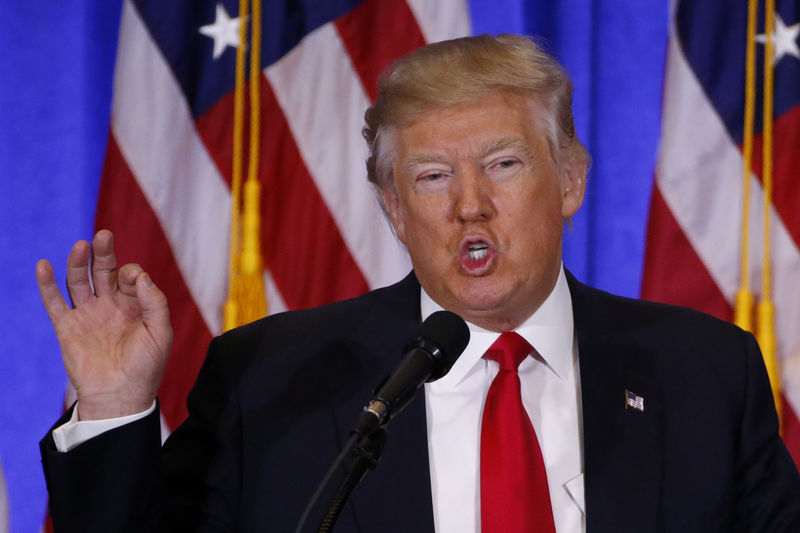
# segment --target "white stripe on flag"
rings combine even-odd
[[[739,285],[740,263],[740,237],[742,194],[741,187],[742,157],[696,79],[677,42],[674,26],[668,48],[661,144],[657,167],[657,184],[666,203],[689,241],[728,301],[732,303]],[[800,255],[785,226],[773,208],[770,215],[772,250],[773,297],[776,307],[776,332],[779,356],[786,357],[800,350],[800,318],[797,304],[800,300],[800,285],[796,281],[800,266]],[[762,244],[763,190],[755,177],[751,180],[750,239],[751,287],[756,292],[760,289]],[[795,411],[800,413],[800,391],[787,387],[786,392]]]
[[[231,196],[195,129],[194,122],[182,92],[131,1],[124,2],[115,74],[112,113],[112,129],[124,157],[164,230],[184,280],[210,331],[215,334],[221,331],[221,303],[226,297],[230,211]]]
[[[288,310],[286,305],[271,275],[269,270],[265,270],[263,277],[268,307],[268,314],[276,314]]]
[[[367,153],[361,133],[364,112],[369,105],[369,101],[334,25],[329,22],[309,34],[298,45],[279,61],[266,69],[264,73],[271,84],[305,163],[347,245],[371,288],[379,287],[396,281],[409,272],[410,263],[404,250],[391,233],[388,223],[384,222],[372,190],[366,180],[365,160]]]
[[[470,35],[471,27],[468,6],[466,0],[439,0],[435,1],[425,0],[406,0],[414,15],[425,39],[429,43]]]

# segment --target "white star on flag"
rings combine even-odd
[[[235,48],[239,45],[239,32],[240,18],[231,18],[224,7],[221,3],[216,3],[216,18],[213,24],[205,25],[199,28],[199,32],[204,35],[210,37],[214,40],[213,59],[216,60],[222,55],[228,46]]]
[[[773,65],[777,64],[785,55],[790,55],[800,60],[800,48],[798,45],[797,39],[800,34],[800,22],[788,27],[784,23],[780,15],[775,13],[775,25],[774,32],[772,36],[773,44]],[[757,42],[762,43],[766,43],[766,34],[761,34],[755,37]]]

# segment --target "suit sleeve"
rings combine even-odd
[[[746,387],[742,423],[740,428],[735,481],[735,493],[736,531],[747,532],[765,531],[774,532],[800,532],[800,476],[779,434],[778,421],[770,386],[760,350],[752,335],[746,334],[747,340]]]
[[[240,474],[238,416],[238,405],[225,361],[227,354],[219,354],[219,339],[211,343],[205,363],[189,397],[189,416],[161,448],[159,410],[142,419],[106,432],[83,443],[65,454],[57,450],[50,430],[40,444],[44,471],[50,496],[50,510],[56,532],[104,533],[109,532],[207,531],[222,532],[235,530]],[[57,427],[70,417],[71,409],[53,427]]]
[[[169,507],[162,522],[164,531],[227,532],[236,530],[241,488],[241,413],[236,387],[241,368],[237,372],[232,370],[241,359],[236,352],[253,352],[251,347],[237,345],[236,349],[223,349],[223,338],[216,338],[211,343],[207,357],[188,399],[189,418],[169,437],[162,450],[162,456],[166,495]]]
[[[58,452],[52,437],[52,428],[40,444],[44,472],[50,497],[49,505],[55,531],[61,532],[154,531],[160,514],[162,491],[159,451],[160,443],[160,430],[159,415],[157,410],[145,418],[106,432],[83,443],[67,453]],[[72,415],[70,409],[54,427],[58,427]]]

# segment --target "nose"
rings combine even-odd
[[[492,196],[492,185],[480,168],[467,168],[457,173],[457,178],[452,188],[454,217],[463,222],[475,222],[492,219],[496,212]]]

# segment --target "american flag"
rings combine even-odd
[[[747,0],[688,0],[673,2],[666,64],[661,145],[651,206],[642,294],[644,298],[689,306],[731,320],[735,295],[740,281],[743,158]],[[796,463],[800,464],[800,238],[800,182],[797,178],[800,162],[800,0],[780,0],[776,2],[775,53],[770,59],[774,66],[774,142],[773,199],[769,214],[771,229],[773,295],[776,311],[777,354],[783,382],[782,419],[784,438]],[[763,200],[761,152],[763,128],[761,111],[764,50],[764,2],[760,2],[757,34],[757,100],[755,122],[753,178],[750,183],[750,287],[758,292],[761,276]]]
[[[366,146],[360,134],[364,112],[376,94],[376,75],[394,59],[428,42],[468,35],[471,29],[465,0],[340,0],[314,3],[268,1],[263,3],[261,66],[261,247],[266,267],[265,284],[270,312],[310,307],[353,296],[400,279],[411,267],[405,253],[384,222],[365,177]],[[232,1],[172,1],[124,0],[119,41],[109,137],[95,226],[113,230],[120,264],[132,261],[142,264],[168,297],[175,339],[159,395],[166,431],[175,427],[186,417],[185,399],[199,369],[211,337],[222,332],[221,310],[227,294],[231,201],[233,98],[239,3]]]
[[[625,392],[625,399],[626,409],[629,407],[640,411],[644,411],[644,398],[626,389]]]

